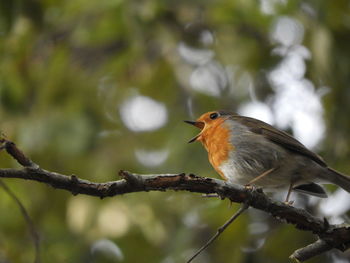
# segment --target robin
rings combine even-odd
[[[283,188],[288,188],[288,191],[285,202],[288,203],[291,192],[296,191],[323,198],[327,197],[326,191],[317,183],[334,183],[350,193],[350,177],[344,175],[327,166],[327,165],[321,157],[309,150],[302,144],[286,132],[281,131],[262,121],[252,118],[242,116],[224,111],[214,111],[203,114],[195,121],[184,121],[195,126],[202,131],[188,142],[200,141],[208,152],[209,161],[222,178],[232,183],[253,187],[260,187],[270,190],[277,190]]]

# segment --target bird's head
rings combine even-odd
[[[201,130],[201,132],[190,140],[189,143],[191,143],[195,141],[202,141],[203,139],[204,134],[209,130],[215,127],[220,124],[227,119],[228,115],[229,116],[233,114],[231,112],[223,111],[212,111],[203,114],[195,121],[184,121],[187,123],[193,125]]]

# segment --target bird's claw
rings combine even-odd
[[[285,205],[292,206],[294,204],[294,200],[290,201],[287,200],[283,202]]]
[[[245,189],[249,190],[253,190],[257,188],[256,187],[250,184],[246,184],[245,186],[244,184]]]

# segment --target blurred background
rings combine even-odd
[[[331,1],[251,0],[137,1],[133,0],[67,1],[45,0],[0,0],[0,129],[42,168],[98,182],[117,180],[119,168],[139,173],[194,173],[198,175],[218,177],[207,161],[206,152],[199,143],[188,145],[187,141],[196,134],[197,130],[183,123],[183,119],[193,119],[210,110],[226,109],[261,119],[291,133],[308,147],[323,156],[332,167],[350,175],[350,87],[350,2],[345,0]],[[41,239],[41,262],[150,262],[171,263],[184,262],[234,213],[238,205],[185,192],[159,192],[137,193],[102,200],[84,195],[73,196],[64,190],[56,190],[43,184],[23,180],[3,179],[23,203],[34,222]],[[314,236],[273,220],[268,214],[251,209],[233,224],[224,233],[196,262],[250,262],[286,262],[293,251],[314,241]],[[35,249],[25,221],[13,199],[0,188],[0,262],[33,262]],[[316,216],[328,218],[331,223],[349,222],[350,194],[329,185],[330,197],[326,200],[294,194],[295,205],[306,209]],[[344,254],[333,251],[313,259],[309,262],[349,262],[350,251]],[[19,167],[5,152],[0,154],[0,167]],[[273,197],[282,199],[283,193]]]

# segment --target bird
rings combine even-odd
[[[289,200],[292,191],[299,192],[323,198],[327,198],[327,193],[320,184],[329,183],[335,184],[350,193],[350,177],[330,168],[321,157],[307,148],[296,139],[289,134],[257,119],[236,114],[229,111],[220,110],[204,113],[195,121],[184,121],[187,123],[193,125],[201,130],[199,134],[192,138],[189,143],[200,141],[208,153],[208,159],[215,170],[227,182],[253,188],[257,187],[269,191],[277,191],[283,189],[288,189],[285,201],[287,204],[293,202]]]

